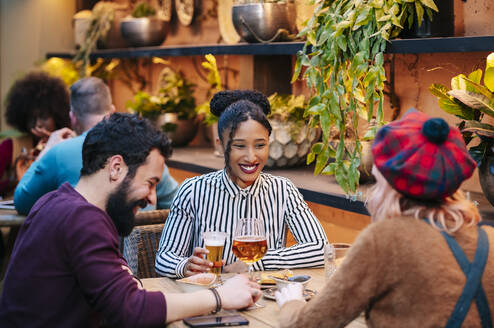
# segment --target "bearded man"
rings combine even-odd
[[[37,201],[19,232],[4,282],[3,294],[0,300],[0,327],[98,327],[104,318],[106,322],[119,327],[141,327],[162,326],[167,322],[220,309],[237,309],[251,305],[260,295],[259,286],[240,276],[231,279],[219,288],[188,294],[165,294],[161,292],[148,292],[142,289],[132,275],[118,248],[118,235],[125,236],[131,233],[134,223],[134,217],[139,208],[156,203],[156,184],[160,181],[166,158],[172,153],[167,137],[152,127],[150,123],[133,115],[116,113],[96,125],[87,135],[83,144],[81,178],[74,188],[67,182]]]

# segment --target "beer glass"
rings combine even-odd
[[[267,240],[263,220],[259,218],[240,218],[237,223],[235,230],[233,241],[232,250],[236,257],[248,265],[249,275],[254,281],[254,277],[252,264],[261,259],[267,251]]]
[[[227,234],[223,232],[207,231],[203,233],[203,236],[205,247],[209,252],[206,258],[209,261],[213,263],[213,268],[212,266],[211,272],[219,276],[221,272],[222,263],[222,259],[225,241],[227,236]]]
[[[232,250],[236,257],[248,265],[249,276],[252,281],[256,281],[254,274],[252,265],[263,257],[267,251],[267,239],[263,220],[259,218],[240,218],[235,229],[233,241]],[[264,308],[265,305],[258,302],[248,309]]]
[[[327,281],[332,274],[336,271],[339,266],[342,263],[347,252],[351,246],[351,244],[343,243],[336,243],[330,244],[330,243],[325,245],[324,251],[325,267],[325,277]]]

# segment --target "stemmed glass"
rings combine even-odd
[[[236,257],[248,265],[249,276],[251,280],[256,281],[255,276],[254,278],[253,264],[254,263],[263,258],[263,257],[267,251],[267,239],[264,227],[264,223],[262,219],[258,218],[240,218],[235,229],[233,240],[232,250]],[[256,303],[254,308],[257,307],[263,307],[263,305]]]

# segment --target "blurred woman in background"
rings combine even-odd
[[[26,133],[29,139],[25,145],[26,149],[21,149],[13,139],[4,139],[0,145],[0,177],[4,178],[0,182],[0,194],[10,190],[22,176],[32,162],[43,148],[51,133],[56,130],[66,127],[70,127],[70,120],[69,113],[70,109],[68,89],[62,80],[37,70],[28,74],[14,82],[6,98],[6,110],[5,115],[7,123],[21,132]],[[15,161],[16,182],[9,181],[9,177],[3,177],[13,161]]]

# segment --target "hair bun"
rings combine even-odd
[[[238,101],[242,100],[246,100],[251,102],[259,106],[267,116],[270,112],[270,105],[268,100],[266,96],[260,92],[253,90],[230,90],[226,91],[221,91],[216,93],[213,97],[210,102],[210,109],[211,113],[218,117],[225,111],[227,107]]]

